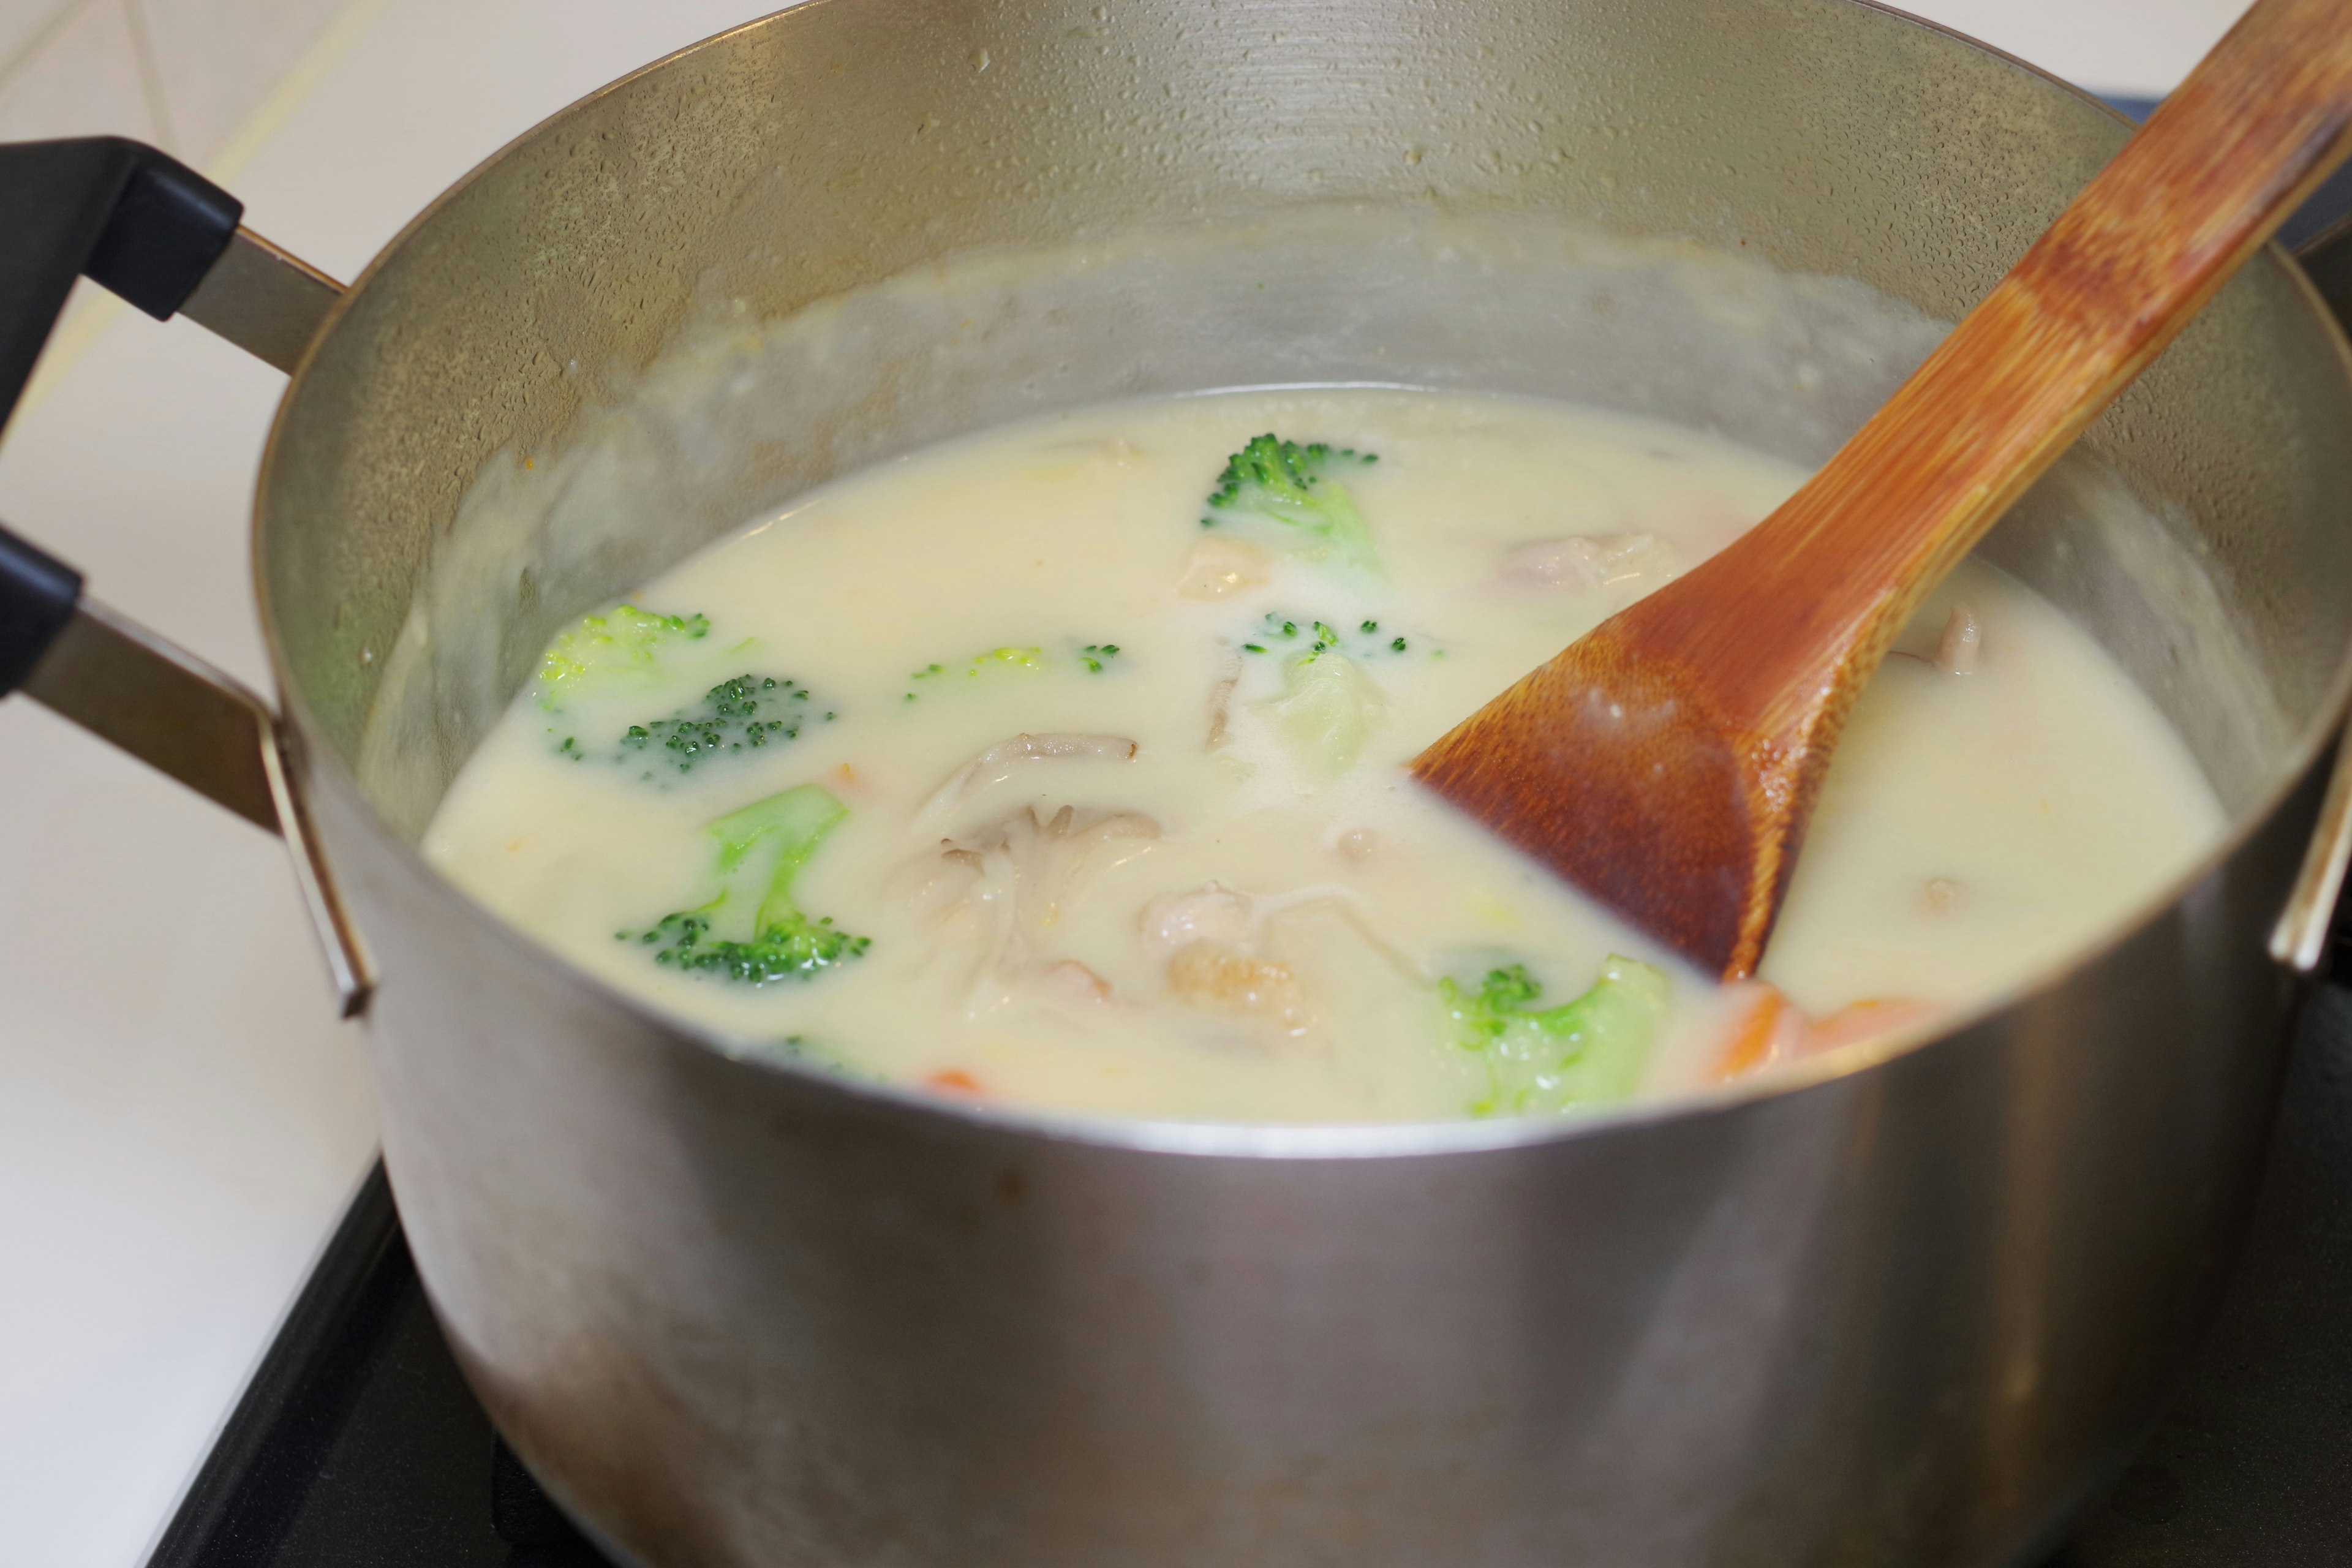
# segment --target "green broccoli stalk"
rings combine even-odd
[[[1439,999],[1454,1026],[1453,1043],[1483,1057],[1489,1080],[1489,1094],[1470,1108],[1474,1115],[1555,1113],[1570,1106],[1620,1100],[1635,1089],[1667,1005],[1667,977],[1654,967],[1612,953],[1605,961],[1597,983],[1577,999],[1548,1010],[1534,1008],[1542,988],[1519,964],[1490,971],[1475,994],[1446,979],[1439,981]]]
[[[648,676],[656,671],[658,654],[671,643],[706,638],[711,627],[703,615],[660,616],[625,604],[602,613],[586,616],[557,636],[542,656],[538,679],[541,704],[549,710],[559,710],[567,697],[622,679]]]
[[[848,815],[846,808],[818,785],[802,785],[756,803],[710,823],[707,830],[718,843],[717,873],[723,885],[718,896],[697,908],[667,915],[649,931],[618,935],[655,948],[656,963],[755,986],[780,980],[805,981],[865,953],[870,939],[835,929],[830,917],[813,920],[801,910],[791,894],[794,879],[832,830]],[[720,933],[722,919],[736,929],[733,935]]]
[[[1303,446],[1268,433],[1255,437],[1230,458],[1206,503],[1211,510],[1201,519],[1203,527],[1218,526],[1218,513],[1255,515],[1288,530],[1285,542],[1311,558],[1330,557],[1377,574],[1381,563],[1364,522],[1344,488],[1333,477],[1334,470],[1349,466],[1362,467],[1377,462],[1376,455],[1315,443]]]
[[[809,719],[810,690],[788,679],[746,673],[712,687],[694,710],[681,710],[668,717],[629,727],[617,742],[624,751],[646,752],[658,748],[678,773],[690,772],[698,763],[794,740]],[[818,721],[832,719],[827,711]]]

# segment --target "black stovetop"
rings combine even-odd
[[[504,1452],[458,1373],[424,1300],[380,1169],[368,1181],[151,1563],[151,1568],[603,1568]],[[2328,988],[2316,994],[2299,1028],[2249,1242],[2223,1309],[2161,1427],[2048,1568],[2304,1568],[2352,1562],[2352,990]]]

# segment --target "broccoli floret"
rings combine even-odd
[[[1410,644],[1403,635],[1381,639],[1379,620],[1365,618],[1357,628],[1363,637],[1350,648],[1346,635],[1330,624],[1278,611],[1265,614],[1258,624],[1247,629],[1238,646],[1245,654],[1261,655],[1273,651],[1294,651],[1283,646],[1289,643],[1303,648],[1303,657],[1309,661],[1335,649],[1351,658],[1360,658],[1407,652]],[[1433,657],[1442,657],[1442,650],[1432,650]]]
[[[1063,658],[1091,674],[1102,675],[1123,651],[1116,643],[1093,643],[1083,645],[1065,645],[1064,652],[1049,656],[1043,647],[1000,646],[955,664],[930,663],[909,672],[907,679],[909,689],[902,694],[902,702],[917,701],[919,694],[913,688],[919,683],[941,681],[957,675],[971,680],[1002,676],[1043,674],[1064,668]]]
[[[1352,647],[1338,625],[1322,619],[1275,611],[1265,613],[1237,646],[1244,655],[1281,654],[1281,694],[1255,703],[1303,765],[1321,778],[1335,778],[1354,765],[1386,717],[1387,698],[1365,668],[1403,647],[1402,637],[1385,644],[1377,640],[1379,622],[1366,618],[1359,627],[1370,641],[1360,638]]]
[[[1328,556],[1375,573],[1381,565],[1365,524],[1344,488],[1333,477],[1338,470],[1376,463],[1377,455],[1316,443],[1303,445],[1268,434],[1255,437],[1230,458],[1207,501],[1209,511],[1201,518],[1203,527],[1217,527],[1221,514],[1254,514],[1293,531],[1287,541],[1310,557]]]
[[[541,706],[551,710],[561,708],[565,699],[583,689],[603,684],[614,677],[646,676],[655,672],[658,653],[672,643],[707,638],[711,626],[704,615],[656,615],[625,604],[603,613],[586,616],[557,637],[543,654],[538,679]]]
[[[618,933],[621,939],[653,947],[656,963],[756,986],[780,980],[805,981],[866,952],[871,940],[836,929],[829,917],[810,919],[791,896],[796,876],[848,811],[832,795],[815,785],[803,785],[761,801],[710,823],[707,830],[718,843],[716,868],[722,890],[699,907],[666,915],[647,931]]]
[[[1299,761],[1310,773],[1326,779],[1335,778],[1355,764],[1385,716],[1386,703],[1376,683],[1322,634],[1327,630],[1318,621],[1314,640],[1283,665],[1283,693],[1258,705]]]
[[[680,710],[668,717],[629,727],[617,742],[623,751],[647,752],[658,749],[678,773],[690,772],[699,761],[793,741],[811,717],[809,689],[788,679],[745,673],[710,688],[696,709]],[[575,746],[566,754],[581,756]]]
[[[1009,674],[1038,674],[1058,666],[1058,658],[1050,661],[1042,647],[1004,646],[991,649],[955,665],[930,663],[909,673],[908,679],[910,687],[916,683],[937,681],[957,675],[970,680]],[[1106,657],[1115,657],[1119,651],[1116,645],[1088,645],[1074,658],[1076,662],[1096,673],[1101,673]],[[902,701],[916,701],[919,694],[911,689],[904,693]]]
[[[1520,964],[1491,970],[1475,994],[1446,979],[1439,981],[1439,1000],[1453,1025],[1454,1044],[1482,1055],[1488,1077],[1489,1094],[1470,1108],[1474,1115],[1553,1113],[1572,1105],[1620,1100],[1634,1089],[1666,1008],[1668,984],[1662,971],[1613,953],[1605,960],[1597,982],[1577,999],[1550,1009],[1536,1010],[1542,988]]]
[[[909,681],[931,680],[953,674],[960,674],[968,679],[977,679],[985,674],[1008,670],[1034,672],[1045,668],[1043,649],[1035,647],[1006,647],[993,648],[974,657],[958,669],[932,662],[908,675]]]

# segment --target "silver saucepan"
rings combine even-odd
[[[1012,416],[1114,396],[1265,381],[1381,381],[1552,393],[1706,422],[1785,455],[1819,458],[1903,369],[1862,343],[1822,385],[1718,408],[1730,373],[1668,375],[1633,352],[1563,353],[1630,313],[1707,315],[1699,294],[1526,291],[1540,244],[1502,244],[1475,287],[1425,246],[1374,279],[1378,245],[1326,247],[1324,273],[1266,263],[1285,308],[1184,249],[1202,235],[1350,222],[1597,225],[1647,256],[1731,252],[1790,274],[1854,279],[1927,318],[1959,316],[2125,138],[2119,121],[2074,91],[1967,40],[1853,0],[815,0],[649,66],[528,133],[439,199],[345,289],[236,227],[236,204],[160,156],[120,142],[0,148],[0,378],[11,401],[76,269],[163,316],[178,309],[291,372],[257,485],[255,555],[277,710],[81,596],[73,573],[0,534],[0,676],[288,838],[347,1008],[365,1014],[388,1167],[422,1278],[469,1381],[532,1470],[617,1559],[651,1564],[1143,1565],[1997,1564],[2034,1549],[2126,1453],[2213,1300],[2248,1202],[2300,975],[2316,961],[2352,837],[2352,803],[2327,766],[2352,673],[2352,376],[2321,298],[2279,251],[2260,256],[1986,548],[2090,627],[2179,726],[2229,807],[2226,842],[2102,944],[1928,1037],[1860,1047],[1709,1099],[1571,1121],[1317,1130],[1106,1122],[975,1110],[735,1054],[580,975],[469,902],[417,856],[431,806],[555,627],[834,472]],[[950,258],[1096,244],[1139,262],[1109,293],[1066,268],[1061,296],[958,335],[904,313],[804,362],[722,462],[683,466],[671,502],[584,542],[549,519],[508,537],[460,501],[489,465],[566,451],[680,332],[722,310],[777,322]],[[1849,342],[1827,283],[1799,351]],[[2145,503],[2126,528],[2084,500],[2105,484]],[[1331,302],[1385,278],[1378,310]]]

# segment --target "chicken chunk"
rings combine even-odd
[[[1981,628],[1977,617],[1968,605],[1961,604],[1953,606],[1938,642],[1933,662],[1937,668],[1948,674],[1964,675],[1974,672],[1981,646]]]
[[[1517,585],[1543,588],[1593,588],[1639,579],[1663,581],[1675,574],[1677,558],[1671,544],[1647,533],[1591,536],[1569,536],[1531,542],[1510,550],[1504,558],[1500,573],[1505,581]]]
[[[1245,1016],[1275,1024],[1289,1034],[1303,1032],[1308,1021],[1302,988],[1293,970],[1282,963],[1244,954],[1215,942],[1197,941],[1180,948],[1169,960],[1166,974],[1171,992],[1186,1002],[1217,1011]]]
[[[1196,546],[1175,588],[1180,596],[1206,603],[1223,600],[1269,580],[1269,559],[1264,552],[1238,540],[1205,539]]]

